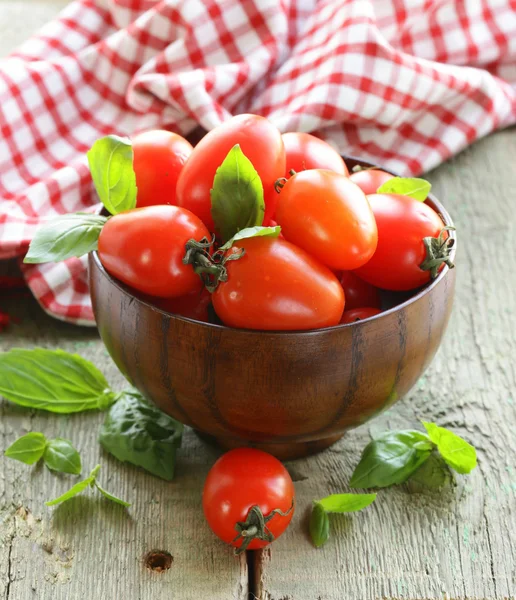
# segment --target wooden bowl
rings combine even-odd
[[[112,358],[127,379],[162,410],[225,448],[247,445],[261,448],[285,460],[311,454],[326,448],[342,437],[344,432],[367,421],[405,395],[428,367],[439,346],[451,313],[456,271],[445,267],[434,281],[409,295],[386,294],[388,304],[399,303],[377,316],[362,322],[306,332],[264,332],[236,329],[198,322],[169,314],[136,297],[128,288],[110,276],[101,265],[97,253],[93,251],[89,258],[91,295],[99,332]],[[450,216],[434,196],[426,200],[442,217],[446,225],[453,225]],[[370,164],[351,158],[345,158],[349,167]]]

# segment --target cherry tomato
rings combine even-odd
[[[378,246],[371,260],[356,272],[359,277],[377,287],[390,290],[409,290],[422,286],[430,280],[430,272],[419,268],[426,256],[423,237],[437,237],[444,227],[444,223],[434,210],[426,204],[407,196],[391,194],[372,194],[368,198],[378,226]]]
[[[212,297],[212,301],[217,314],[226,325],[233,327],[264,330],[302,330],[326,327],[338,324],[344,308],[344,293],[338,280],[332,272],[303,250],[284,240],[276,238],[257,237],[238,241],[231,252],[246,251],[240,259],[226,262],[228,281],[219,284]]]
[[[241,550],[248,549],[253,550],[265,547],[284,532],[288,526],[294,514],[294,487],[290,475],[281,462],[271,455],[259,450],[250,448],[239,448],[228,452],[218,459],[208,474],[203,491],[203,508],[205,517],[212,531],[222,540]],[[243,530],[248,530],[256,521],[257,508],[265,518],[264,541],[251,536],[243,548],[244,537],[238,534]]]
[[[346,311],[357,308],[368,307],[380,308],[381,302],[379,292],[374,286],[359,278],[353,271],[343,271],[339,276],[340,282],[344,290],[345,298],[345,305]]]
[[[153,298],[152,303],[156,306],[172,314],[181,316],[203,322],[209,322],[209,316],[208,309],[211,302],[211,294],[204,288],[199,292],[197,290],[189,294],[175,298]]]
[[[286,154],[286,177],[290,177],[290,170],[292,169],[297,172],[310,169],[327,169],[347,176],[349,173],[344,161],[338,152],[330,145],[324,141],[308,133],[296,132],[290,132],[282,135]]]
[[[132,140],[134,158],[133,163],[138,191],[137,196],[137,207],[166,204],[176,205],[176,187],[178,178],[183,166],[193,149],[192,145],[185,139],[179,135],[165,130],[152,130],[135,135]]]
[[[377,242],[377,229],[374,217],[366,197],[359,187],[347,177],[327,170],[315,169],[298,173],[290,178],[285,184],[279,195],[279,201],[276,213],[276,220],[281,226],[285,239],[304,249],[324,264],[333,269],[346,270],[356,269],[367,262],[374,253]]]
[[[350,310],[344,312],[340,323],[347,324],[366,319],[381,313],[382,312],[378,308],[366,307],[361,308],[357,308]]]
[[[162,205],[142,208],[117,214],[107,221],[100,234],[98,246],[99,258],[108,272],[126,284],[149,295],[163,297],[178,297],[192,292],[201,290],[202,282],[191,266],[182,264],[186,242],[192,238],[198,241],[210,235],[203,223],[189,211],[175,206]]]
[[[244,154],[252,163],[262,180],[266,208],[264,220],[266,225],[274,213],[278,195],[273,187],[277,179],[285,175],[285,152],[281,135],[277,128],[264,117],[244,114],[232,118],[210,132],[197,144],[180,175],[177,186],[177,204],[192,211],[213,231],[214,225],[211,213],[211,202],[210,193],[216,171],[234,145],[239,144]]]
[[[381,185],[395,176],[379,169],[365,169],[351,174],[350,179],[359,186],[366,195],[375,194]]]

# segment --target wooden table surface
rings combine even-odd
[[[102,414],[59,416],[21,409],[0,400],[0,451],[29,430],[71,438],[82,454],[85,471],[101,462],[101,484],[134,503],[129,512],[100,499],[80,497],[52,510],[43,503],[68,488],[70,479],[0,457],[0,599],[11,600],[172,600],[247,600],[357,600],[379,598],[447,598],[490,599],[516,598],[516,363],[515,290],[516,134],[509,129],[485,139],[427,176],[457,223],[460,244],[457,261],[458,281],[454,313],[442,347],[428,371],[408,396],[375,420],[350,433],[334,447],[320,455],[290,463],[298,497],[298,512],[288,532],[269,549],[237,558],[211,535],[202,517],[201,502],[202,481],[219,453],[187,432],[179,455],[176,480],[168,484],[102,453],[96,440]],[[317,551],[307,537],[307,522],[311,501],[331,493],[349,491],[347,484],[361,451],[374,434],[389,428],[417,427],[421,417],[451,428],[477,446],[479,468],[441,491],[429,491],[413,483],[381,491],[374,505],[362,513],[332,519],[331,540]],[[45,315],[34,300],[0,300],[0,307],[23,320],[0,335],[0,351],[35,345],[78,352],[101,367],[115,387],[125,385],[94,330],[63,324]],[[0,0],[0,57],[55,14],[66,0]],[[151,550],[168,551],[173,557],[171,568],[161,572],[148,568],[145,555]]]

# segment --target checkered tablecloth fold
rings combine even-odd
[[[96,139],[109,133],[123,135],[163,126],[186,135],[199,125],[209,130],[233,114],[249,112],[265,115],[283,131],[297,130],[313,132],[335,145],[342,153],[361,156],[407,175],[418,174],[435,166],[487,133],[516,122],[516,0],[75,0],[57,18],[0,63],[0,259],[24,255],[35,230],[43,222],[60,213],[95,209],[96,201],[84,154]],[[45,310],[56,317],[78,324],[94,323],[87,284],[85,259],[72,259],[64,263],[22,267],[30,288]]]

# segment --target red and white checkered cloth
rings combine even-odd
[[[186,135],[199,124],[210,130],[234,113],[249,112],[265,115],[283,131],[297,130],[315,132],[338,147],[342,153],[361,156],[407,175],[430,169],[483,135],[516,121],[516,0],[77,0],[18,50],[0,62],[0,258],[23,256],[37,227],[51,217],[66,212],[94,209],[96,202],[84,154],[96,139],[109,133],[125,135],[151,128],[166,127]],[[94,323],[87,286],[85,259],[71,259],[65,263],[22,267],[30,288],[45,310],[61,319],[80,324]]]

